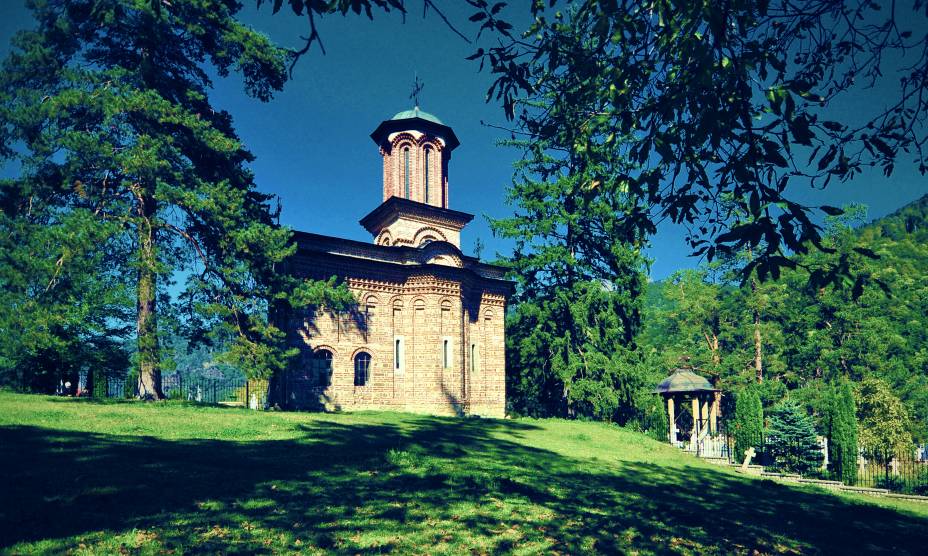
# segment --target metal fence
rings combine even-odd
[[[227,377],[214,378],[206,377],[198,377],[184,378],[180,373],[162,376],[162,389],[167,399],[204,403],[243,406],[255,409],[263,409],[266,403],[268,384],[266,380],[247,380],[243,378]],[[107,398],[134,398],[137,392],[137,384],[122,377],[105,377],[105,384],[102,393]]]
[[[843,482],[851,486],[870,488],[882,488],[905,494],[928,495],[928,449],[920,447],[879,454],[860,450],[858,456],[855,469],[842,477],[836,465],[828,460],[827,442],[821,438],[814,457],[809,457],[809,447],[800,445],[772,445],[769,439],[763,438],[752,444],[757,452],[751,463],[763,466],[765,471],[800,475],[805,478],[820,479]],[[736,453],[734,437],[721,426],[715,435],[709,435],[695,443],[687,442],[682,448],[702,457],[722,459],[734,464],[742,464]]]

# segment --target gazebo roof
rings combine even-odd
[[[662,394],[682,393],[713,392],[718,390],[711,385],[707,379],[686,368],[677,368],[670,376],[666,378],[659,384],[654,392]]]

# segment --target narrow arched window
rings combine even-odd
[[[426,146],[424,155],[425,159],[424,170],[424,200],[427,204],[429,200],[429,175],[430,155],[431,149]]]
[[[313,353],[311,362],[312,374],[311,379],[317,384],[324,387],[328,387],[331,383],[332,365],[333,355],[329,350],[321,349]]]
[[[370,376],[370,371],[371,355],[365,352],[359,352],[354,359],[354,386],[364,386],[368,383]]]
[[[409,148],[405,146],[404,151],[405,171],[404,175],[405,187],[405,198],[409,199],[410,195],[410,155]]]

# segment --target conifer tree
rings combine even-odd
[[[856,483],[858,458],[856,405],[852,388],[848,381],[843,380],[830,394],[826,423],[828,432],[828,449],[831,468],[837,478],[847,484],[852,485]]]
[[[158,316],[167,301],[163,284],[182,271],[187,276],[183,307],[195,328],[219,328],[234,340],[229,357],[250,374],[262,374],[283,366],[287,354],[281,332],[267,322],[268,300],[287,302],[297,285],[277,274],[275,266],[292,252],[288,231],[275,226],[268,196],[257,191],[247,164],[253,159],[234,133],[231,116],[209,103],[212,73],[225,77],[233,70],[241,75],[248,95],[266,101],[285,83],[287,52],[234,18],[242,4],[229,0],[195,0],[180,2],[113,0],[53,0],[31,4],[38,27],[18,34],[0,77],[0,156],[21,165],[20,176],[3,183],[3,210],[10,220],[22,219],[79,234],[87,222],[72,217],[79,214],[112,225],[109,236],[87,246],[106,256],[101,268],[112,269],[129,282],[135,297],[139,396],[152,399],[161,398]],[[23,255],[69,263],[58,245],[26,246]]]
[[[806,473],[819,468],[823,461],[823,455],[816,437],[814,423],[805,410],[793,401],[786,399],[775,406],[771,412],[769,425],[765,440],[765,452],[772,457],[778,468],[800,473]]]
[[[745,388],[736,394],[736,400],[732,434],[735,440],[735,461],[743,461],[747,448],[754,448],[758,453],[762,447],[763,439],[763,411],[759,396],[754,388]]]
[[[542,395],[541,403],[526,402],[545,415],[585,416],[622,422],[642,417],[639,392],[654,385],[659,377],[644,365],[643,355],[636,350],[633,341],[640,327],[640,297],[645,284],[645,260],[641,253],[647,238],[647,210],[621,179],[627,164],[612,156],[607,146],[616,140],[613,130],[597,121],[596,115],[604,100],[595,95],[561,96],[551,93],[551,107],[573,123],[547,138],[509,143],[524,152],[508,196],[516,211],[512,217],[491,222],[495,234],[515,241],[515,251],[508,262],[520,286],[514,301],[519,304],[508,330],[510,382],[517,406],[521,397]],[[582,30],[577,30],[577,40],[582,40]]]

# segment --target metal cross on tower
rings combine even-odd
[[[419,80],[417,74],[416,74],[411,94],[409,96],[410,99],[414,99],[415,105],[417,108],[419,105],[419,96],[421,92],[424,88],[424,83]]]

